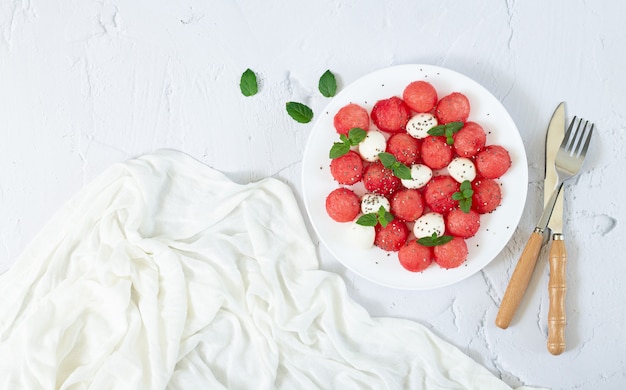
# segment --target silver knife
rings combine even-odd
[[[506,329],[509,325],[525,293],[535,267],[544,238],[544,234],[552,219],[548,213],[546,222],[542,215],[542,220],[534,230],[529,239],[517,263],[502,300],[495,322],[498,327]],[[554,165],[556,153],[564,135],[564,118],[565,104],[561,102],[554,112],[547,131],[546,140],[546,147],[550,142],[550,148],[546,148],[546,180],[555,180],[548,186],[544,188],[544,208],[546,192],[550,196],[556,184],[556,171]],[[558,210],[555,219],[560,219],[551,227],[558,228],[559,222],[562,226],[562,218],[558,218]],[[556,149],[552,149],[553,142],[556,142]],[[562,216],[562,199],[560,205],[560,210]],[[558,249],[558,245],[553,248]]]
[[[560,355],[565,349],[565,337],[564,333],[566,320],[565,307],[566,283],[566,269],[567,255],[563,233],[563,190],[558,197],[548,224],[551,234],[551,241],[549,253],[550,274],[549,279],[549,294],[548,333],[547,350],[554,355]],[[561,102],[553,115],[546,138],[546,173],[544,183],[544,208],[547,203],[551,193],[557,183],[557,175],[554,160],[564,136],[565,128],[565,103]]]

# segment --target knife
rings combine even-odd
[[[545,230],[551,218],[548,221],[540,222],[531,235],[517,263],[508,285],[506,289],[495,321],[497,326],[503,329],[508,327],[524,295],[535,267],[540,250],[543,243]],[[546,137],[546,146],[550,141],[550,149],[546,148],[546,180],[554,180],[550,187],[544,187],[544,206],[546,191],[549,197],[556,184],[556,172],[554,166],[554,161],[556,157],[556,152],[562,140],[564,132],[564,127],[565,105],[563,102],[559,104],[554,112],[549,124]],[[562,246],[557,244],[554,248],[556,250]],[[560,327],[557,320],[555,330]],[[556,142],[556,148],[552,148],[553,142]],[[552,312],[556,316],[559,311],[557,310]],[[562,202],[561,204],[561,216],[562,214]]]
[[[560,355],[565,349],[565,331],[566,317],[565,306],[566,284],[566,272],[567,254],[562,232],[563,228],[563,190],[558,197],[548,224],[551,234],[551,242],[549,252],[549,260],[550,268],[548,288],[549,292],[548,331],[547,350],[554,355]],[[550,197],[550,191],[557,185],[557,175],[554,160],[564,136],[565,126],[565,105],[562,101],[557,108],[552,118],[546,138],[546,174],[544,182],[544,208]]]

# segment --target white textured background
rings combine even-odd
[[[396,291],[371,284],[347,271],[320,247],[321,267],[343,274],[351,295],[374,315],[411,318],[429,327],[512,385],[538,385],[561,389],[626,389],[626,311],[622,284],[626,277],[624,217],[624,150],[626,114],[626,31],[623,27],[626,5],[620,1],[451,1],[277,1],[119,1],[3,0],[0,4],[0,272],[5,271],[56,210],[89,181],[113,163],[164,147],[183,150],[242,184],[272,175],[290,184],[299,197],[301,160],[311,124],[298,124],[286,115],[283,104],[290,100],[302,101],[319,113],[329,101],[317,92],[317,79],[328,68],[337,75],[340,88],[374,70],[397,64],[424,63],[447,67],[475,79],[496,96],[510,112],[522,135],[529,160],[529,194],[523,218],[507,248],[482,272],[454,286],[427,292]],[[567,351],[556,358],[545,351],[548,269],[544,252],[524,301],[511,327],[506,332],[494,326],[497,308],[519,253],[541,212],[544,133],[553,109],[562,99],[568,103],[568,116],[579,115],[596,122],[597,132],[582,174],[566,191],[566,233],[569,253]],[[250,98],[242,97],[238,86],[240,74],[251,67],[261,79],[260,94]]]

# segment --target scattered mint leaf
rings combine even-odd
[[[461,183],[460,187],[460,191],[455,192],[452,196],[452,199],[459,201],[459,206],[462,211],[466,213],[469,213],[472,203],[472,197],[474,193],[470,180],[466,180]]]
[[[377,155],[385,168],[392,170],[393,174],[397,177],[401,179],[407,180],[411,180],[411,170],[405,165],[396,160],[395,156],[393,154],[386,152],[382,152]]]
[[[336,79],[334,75],[330,70],[326,70],[323,75],[319,78],[318,88],[321,94],[326,97],[332,97],[336,94],[337,86]]]
[[[425,246],[432,247],[442,245],[447,243],[451,241],[453,238],[452,236],[438,236],[436,232],[429,237],[424,237],[417,240],[418,243]]]
[[[434,136],[446,136],[446,143],[451,146],[454,142],[453,135],[457,132],[464,126],[463,122],[458,121],[456,122],[452,122],[442,125],[435,126],[427,131],[428,134]]]
[[[307,106],[301,103],[292,101],[286,103],[286,109],[288,114],[295,120],[300,123],[307,123],[311,121],[313,117],[313,111]]]
[[[252,70],[248,68],[241,76],[240,83],[240,89],[243,95],[248,97],[255,95],[258,91],[258,84],[256,74]]]
[[[353,128],[349,130],[347,137],[345,134],[340,134],[340,142],[335,142],[331,148],[329,155],[330,158],[333,159],[340,157],[346,154],[350,151],[351,146],[355,146],[359,144],[367,135],[366,131],[360,128]]]
[[[381,205],[379,209],[376,213],[371,213],[365,214],[361,216],[357,219],[356,223],[363,226],[375,226],[380,223],[381,227],[386,227],[395,217],[390,213]]]

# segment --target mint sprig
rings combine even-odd
[[[460,187],[460,191],[456,192],[452,195],[452,199],[459,201],[459,206],[462,211],[466,213],[469,213],[472,203],[472,197],[474,193],[471,184],[470,180],[466,180],[461,183]]]
[[[248,68],[241,76],[240,81],[240,89],[242,94],[247,97],[255,95],[258,91],[258,84],[256,74],[252,70]]]
[[[389,222],[391,222],[395,217],[390,213],[381,205],[379,209],[376,213],[369,213],[363,215],[357,219],[356,223],[363,226],[375,226],[379,223],[383,228],[387,226]]]
[[[434,136],[446,136],[446,143],[451,146],[454,142],[453,135],[457,132],[463,127],[464,123],[459,121],[455,122],[452,122],[442,125],[435,126],[427,131],[428,134]]]
[[[353,128],[349,130],[347,137],[345,134],[340,134],[340,142],[334,143],[330,150],[329,155],[330,159],[335,159],[344,155],[348,153],[351,147],[357,145],[366,138],[367,132],[360,128]]]
[[[336,79],[334,75],[330,70],[326,70],[320,78],[318,84],[318,88],[321,94],[326,97],[332,97],[336,94],[337,86]]]
[[[313,111],[307,106],[301,103],[292,101],[286,103],[286,109],[288,114],[295,120],[300,123],[307,123],[311,121],[313,117]]]
[[[424,237],[417,240],[418,243],[424,246],[432,247],[441,245],[445,244],[449,242],[453,239],[453,236],[448,236],[444,235],[442,236],[438,236],[436,232],[430,236]]]
[[[377,155],[385,168],[392,170],[393,174],[397,177],[401,179],[408,180],[412,180],[411,174],[411,170],[405,165],[398,161],[393,154],[386,152],[382,152]]]

